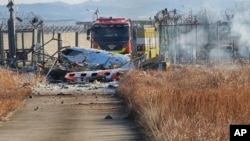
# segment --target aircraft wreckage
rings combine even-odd
[[[81,82],[90,82],[95,80],[102,81],[106,81],[119,80],[121,75],[130,69],[135,69],[134,61],[130,59],[130,55],[126,54],[115,54],[102,50],[93,49],[91,48],[89,49],[77,47],[68,47],[59,52],[59,56],[54,62],[51,67],[46,70],[47,75],[46,76],[50,82],[54,81],[58,81]]]

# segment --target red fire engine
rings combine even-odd
[[[131,20],[126,18],[115,18],[109,17],[111,18],[98,18],[93,22],[91,27],[87,32],[87,39],[91,41],[91,48],[101,49],[104,50],[112,52],[124,54],[133,52],[132,51],[132,47],[133,41]]]

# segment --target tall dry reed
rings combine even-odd
[[[165,72],[159,71],[149,71],[145,72],[135,71],[130,72],[121,80],[121,84],[118,88],[118,92],[126,99],[132,115],[136,115],[137,120],[145,128],[145,133],[151,140],[158,141],[191,141],[218,141],[229,140],[229,124],[250,124],[249,115],[250,117],[250,67],[233,67],[229,68],[217,67],[212,67],[208,68],[204,67],[184,67],[174,70]]]
[[[12,111],[21,105],[22,100],[28,95],[31,94],[31,87],[29,87],[33,85],[37,82],[34,81],[36,81],[33,76],[30,76],[33,74],[21,74],[21,75],[16,72],[2,68],[0,68],[0,117],[3,116],[4,116],[11,111]]]

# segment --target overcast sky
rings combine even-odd
[[[185,5],[186,10],[188,8],[190,9],[192,6],[192,10],[198,9],[198,8],[217,9],[225,9],[229,8],[230,9],[235,6],[235,2],[248,1],[250,0],[158,0],[158,2],[161,1],[163,1],[171,4],[172,3],[179,6],[175,8],[177,8],[182,5]],[[73,4],[82,3],[88,1],[107,1],[105,0],[13,0],[14,2],[14,4],[24,4],[37,3],[54,2],[59,1],[64,2],[69,4]],[[133,3],[127,3],[127,0],[117,0],[117,3],[119,3],[129,7],[131,5],[143,3],[146,0],[134,0]],[[0,5],[7,5],[7,4],[9,0],[0,0]],[[151,0],[153,1],[155,0]],[[99,7],[101,7],[100,5]],[[112,3],[111,4],[112,6]]]
[[[234,7],[235,7],[235,2],[248,1],[250,0],[155,0],[158,2],[162,1],[165,5],[169,5],[168,7],[174,6],[175,7],[178,9],[180,9],[180,8],[184,10],[191,9],[191,7],[193,11],[195,11],[206,8],[207,9],[213,10],[214,9],[225,9],[229,8],[230,9]],[[25,4],[38,3],[57,2],[57,1],[64,2],[69,4],[73,4],[82,3],[88,1],[109,1],[107,0],[13,0],[14,2],[14,4]],[[130,7],[134,5],[142,3],[146,1],[156,1],[154,0],[135,0],[131,2],[128,3],[127,0],[117,0],[117,4],[118,3],[125,6]],[[8,0],[0,0],[0,5],[4,5],[8,3]],[[99,6],[97,3],[97,6],[101,9],[102,4],[101,2]],[[110,3],[113,4],[115,3]]]
[[[72,4],[81,3],[85,1],[89,1],[87,0],[13,0],[15,4],[28,3],[38,3],[39,1],[39,3],[43,2],[41,3],[48,2],[52,2],[59,1]],[[210,3],[214,3],[214,2],[219,4],[223,4],[221,5],[222,7],[224,3],[225,4],[229,3],[233,3],[233,1],[240,1],[238,0],[200,0],[201,3],[205,3],[209,4]],[[175,2],[185,2],[190,1],[190,5],[191,4],[193,0],[175,0]],[[0,4],[2,5],[7,4],[9,0],[0,0]],[[134,0],[139,2],[139,1],[143,2],[143,0]],[[119,1],[127,1],[125,0],[116,0]],[[101,1],[99,0],[91,0],[94,1]],[[244,0],[242,1],[246,1],[248,0]],[[243,0],[239,0],[241,1]]]
[[[72,4],[81,3],[85,1],[88,1],[86,0],[13,0],[14,2],[14,4],[23,4],[38,3],[53,2],[59,1]],[[9,0],[0,0],[0,4],[2,5],[7,4]]]
[[[176,9],[177,9],[178,12],[183,13],[192,13],[194,14],[201,11],[202,10],[219,12],[235,8],[235,2],[240,3],[242,4],[240,5],[246,5],[247,10],[250,4],[250,0],[13,0],[15,5],[24,4],[41,3],[54,2],[61,1],[59,2],[64,2],[69,4],[73,4],[82,3],[88,1],[99,1],[101,2],[91,3],[93,8],[94,7],[98,7],[98,8],[101,12],[101,16],[113,15],[117,15],[118,13],[121,15],[132,15],[137,16],[137,18],[141,19],[145,18],[148,19],[148,17],[153,15],[160,10],[164,8],[167,8],[171,10]],[[0,5],[4,5],[5,9],[1,7],[0,12],[0,18],[3,17],[8,17],[8,10],[5,5],[7,5],[9,0],[0,0]],[[119,7],[123,7],[123,10],[127,8],[127,10],[122,13],[119,11]],[[145,8],[141,8],[140,5],[144,5],[142,4],[146,5]],[[111,4],[113,8],[114,9],[110,9],[106,9],[110,7]],[[150,9],[150,11],[142,12],[146,9]],[[37,13],[42,15],[42,17],[44,13],[40,12],[41,13],[37,12]],[[248,3],[249,4],[242,3],[240,2],[244,1]],[[89,14],[87,15],[91,15],[85,10],[82,11]],[[19,10],[22,10],[22,7],[18,7]],[[134,9],[132,8],[136,8],[139,7],[138,9]],[[116,9],[114,8],[117,7]]]

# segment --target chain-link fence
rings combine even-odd
[[[79,46],[89,48],[90,43],[86,39],[86,32],[90,25],[90,22],[79,22],[70,20],[52,21],[44,21],[36,17],[34,17],[38,19],[33,19],[29,18],[16,20],[15,28],[16,38],[15,36],[16,42],[16,46],[17,50],[16,55],[16,59],[24,63],[22,64],[27,66],[27,62],[32,62],[36,61],[41,62],[46,61],[46,56],[50,56],[54,54],[58,51],[59,47],[59,41],[60,43],[60,47],[67,46]],[[9,57],[8,31],[7,19],[0,19],[0,54],[1,64],[4,65]],[[39,22],[41,20],[40,25],[37,25],[31,22]],[[33,20],[39,20],[37,21],[31,21]]]

